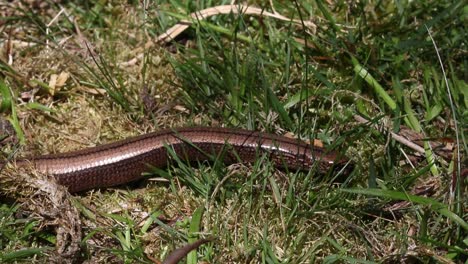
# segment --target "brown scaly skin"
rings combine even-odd
[[[239,129],[225,128],[194,127],[188,128],[170,129],[143,135],[91,148],[71,152],[26,158],[16,161],[17,166],[32,166],[40,172],[54,176],[59,184],[66,186],[70,192],[77,192],[102,187],[108,187],[122,184],[142,178],[142,173],[149,170],[148,165],[160,168],[167,166],[170,161],[170,155],[167,149],[172,149],[181,159],[190,162],[210,160],[219,156],[226,164],[239,163],[252,163],[259,157],[266,154],[277,167],[286,168],[290,170],[308,170],[314,167],[321,173],[326,173],[333,166],[340,167],[344,161],[337,159],[337,154],[330,152],[325,152],[323,148],[311,145],[299,140],[260,132]]]

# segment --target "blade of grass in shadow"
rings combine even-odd
[[[404,178],[403,187],[407,187],[411,185],[420,177],[424,175],[430,170],[431,166],[431,164],[428,164],[417,171],[412,175],[411,175],[406,178]]]
[[[468,230],[468,224],[459,216],[448,209],[447,205],[430,198],[413,195],[402,192],[389,190],[375,189],[366,189],[353,188],[349,189],[342,189],[339,191],[349,193],[367,195],[373,196],[395,200],[402,200],[407,201],[418,204],[428,206],[433,210],[450,219],[460,225],[463,229]]]
[[[376,188],[377,186],[377,176],[374,159],[371,155],[369,158],[369,171],[368,186],[371,188]]]
[[[323,3],[322,0],[318,0],[314,1],[316,2],[318,8],[322,13],[324,16],[328,21],[332,27],[335,34],[340,31],[340,29],[338,25],[336,23],[331,13],[328,9]]]
[[[285,123],[286,127],[290,128],[294,127],[293,122],[289,116],[288,112],[287,112],[277,96],[274,93],[270,87],[266,86],[265,87],[265,92],[267,95],[268,101],[270,105],[280,116],[281,120]]]

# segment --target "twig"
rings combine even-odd
[[[404,145],[405,145],[419,153],[424,154],[425,154],[425,149],[420,146],[410,141],[402,136],[397,134],[393,132],[390,132],[392,138]],[[358,115],[356,115],[355,114],[354,119],[360,123],[365,124],[369,123],[369,121]]]

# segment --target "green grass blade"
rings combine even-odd
[[[280,116],[282,121],[285,122],[287,127],[293,127],[293,122],[289,116],[288,112],[287,112],[282,104],[278,98],[271,89],[272,88],[266,87],[266,91],[268,100],[271,106]]]
[[[19,261],[26,258],[32,257],[35,255],[41,255],[47,251],[52,250],[52,248],[47,247],[44,247],[40,248],[33,248],[23,249],[12,252],[6,253],[7,254],[0,253],[0,260],[4,261],[5,262],[14,262]]]
[[[162,212],[158,211],[152,213],[144,223],[142,227],[141,228],[141,232],[142,234],[146,234],[150,227],[155,221],[158,217],[162,215]]]
[[[13,127],[15,131],[21,145],[24,145],[26,141],[23,131],[19,122],[18,116],[17,115],[16,108],[15,104],[11,104],[11,116],[7,118]]]
[[[0,112],[4,112],[10,110],[11,108],[12,103],[12,99],[11,94],[9,88],[5,82],[3,78],[0,78],[0,93],[2,97],[1,96]]]
[[[204,212],[204,207],[200,207],[195,210],[195,211],[192,216],[192,219],[190,223],[188,243],[192,243],[197,242],[198,238],[195,234],[199,232],[200,232],[201,224],[202,217]],[[187,256],[187,264],[194,264],[198,263],[197,258],[197,254],[196,250],[192,250]]]
[[[27,103],[26,106],[27,107],[30,109],[43,111],[44,112],[56,112],[55,110],[44,105],[36,102],[29,102],[31,103]]]
[[[397,106],[396,103],[371,74],[363,66],[359,64],[356,59],[352,59],[354,66],[354,70],[356,74],[357,74],[367,82],[376,92],[385,102],[390,108],[391,110],[395,110]]]

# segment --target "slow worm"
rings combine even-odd
[[[269,159],[278,167],[286,168],[290,170],[308,170],[316,165],[319,172],[327,172],[337,161],[336,154],[298,140],[266,133],[239,129],[224,128],[192,127],[188,128],[169,129],[130,138],[104,145],[71,152],[25,158],[16,161],[16,165],[22,167],[31,165],[40,172],[54,176],[59,184],[66,186],[70,192],[77,192],[102,187],[108,187],[122,184],[142,178],[142,173],[149,170],[150,166],[161,168],[167,166],[170,161],[169,149],[183,160],[189,162],[201,161],[220,158],[227,164],[238,163],[252,163],[261,155],[268,155]]]

